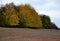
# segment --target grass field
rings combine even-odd
[[[60,41],[60,30],[52,29],[34,29],[22,28],[4,28],[0,27],[0,41]]]

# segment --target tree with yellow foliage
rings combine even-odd
[[[23,18],[23,20],[20,20],[27,26],[25,27],[29,27],[34,28],[32,27],[37,28],[41,28],[42,27],[42,23],[40,18],[38,14],[35,10],[35,9],[30,6],[30,5],[24,4],[26,5],[22,5],[18,6],[19,10],[20,19],[21,18]]]
[[[4,8],[4,11],[2,13],[4,17],[5,24],[10,26],[14,26],[19,25],[19,21],[18,12],[15,10],[14,5],[12,2],[11,4],[7,4]]]

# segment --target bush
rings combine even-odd
[[[59,28],[55,25],[57,24],[51,23],[51,29],[57,29]]]

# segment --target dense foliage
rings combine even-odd
[[[43,27],[44,28],[48,29],[49,27],[50,29],[51,22],[50,17],[45,15],[40,15],[42,21]]]
[[[35,10],[34,8],[27,4],[23,5],[15,6],[12,2],[11,4],[7,4],[3,7],[0,8],[0,26],[17,26],[24,27],[37,28],[42,28],[51,29],[51,27],[55,27],[56,26],[52,23],[51,22],[50,17],[45,15],[38,15],[38,14]]]
[[[8,4],[4,7],[2,7],[2,11],[3,10],[1,13],[3,17],[1,18],[3,18],[2,22],[5,22],[2,24],[6,25],[10,25],[8,26],[12,25],[10,26],[18,25],[19,22],[18,13],[15,9],[14,6],[15,5],[11,3],[11,4],[8,5]],[[0,14],[0,16],[1,16],[1,15]]]
[[[41,19],[38,15],[38,13],[33,9],[35,8],[33,8],[29,5],[21,5],[17,8],[19,8],[19,12],[21,12],[19,14],[21,18],[24,18],[20,20],[24,22],[22,23],[26,23],[24,24],[28,27],[38,27],[38,28],[42,27],[42,24]]]
[[[42,22],[43,27],[41,28],[50,29],[58,29],[56,25],[53,23],[51,21],[50,17],[45,15],[40,15]]]
[[[51,29],[58,29],[58,28],[55,23],[51,23]]]

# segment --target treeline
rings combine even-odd
[[[27,4],[23,5],[21,5],[17,6],[12,3],[8,4],[4,5],[6,6],[0,8],[0,26],[5,26],[3,27],[8,26],[17,26],[22,27],[35,28],[39,28],[52,29],[57,29],[57,26],[53,23],[51,21],[49,16],[43,15],[38,15],[38,14],[35,10],[34,8]]]

